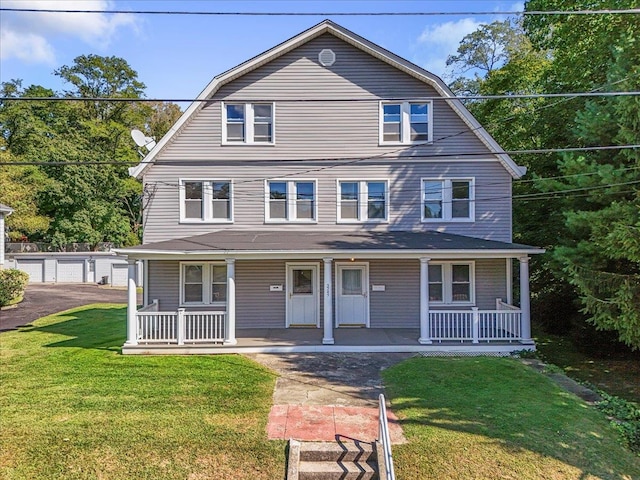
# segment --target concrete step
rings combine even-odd
[[[348,440],[350,441],[330,442],[300,442],[300,462],[336,462],[340,461],[347,462],[361,462],[374,461],[376,457],[374,448],[372,443]]]
[[[300,462],[298,468],[298,480],[305,480],[378,480],[377,468],[374,462],[352,462],[344,461],[336,462],[333,461],[329,462]]]

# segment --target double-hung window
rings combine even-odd
[[[274,144],[274,103],[223,103],[223,144]]]
[[[268,222],[287,222],[291,221],[304,222],[315,222],[317,218],[316,180],[270,180],[265,182],[265,220]]]
[[[223,305],[226,303],[227,281],[227,268],[225,263],[214,263],[182,262],[180,274],[180,305]]]
[[[180,220],[184,223],[228,223],[233,221],[232,184],[231,180],[200,180],[182,179],[180,182]]]
[[[432,141],[432,106],[431,102],[381,102],[380,107],[380,138],[379,140],[381,144],[400,144],[427,143]]]
[[[475,298],[474,266],[473,262],[430,262],[428,279],[429,283],[429,301],[434,303],[451,304],[474,304]]]
[[[421,182],[422,202],[422,222],[429,222],[438,221],[455,222],[474,221],[475,217],[475,202],[474,179],[441,178],[433,179],[425,179],[423,178]]]
[[[388,194],[387,181],[381,180],[360,181],[348,180],[338,181],[337,215],[338,221],[347,223],[356,222],[384,222],[388,220]]]

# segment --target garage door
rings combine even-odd
[[[17,260],[17,269],[24,271],[29,274],[29,283],[42,283],[44,280],[44,260]]]
[[[111,273],[111,286],[127,286],[128,282],[128,264],[112,264]]]
[[[57,283],[84,283],[84,260],[58,260],[57,267]]]

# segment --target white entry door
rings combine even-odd
[[[337,326],[368,326],[369,313],[368,292],[368,264],[336,264],[336,320]]]
[[[319,326],[319,293],[318,288],[319,284],[318,273],[318,264],[289,264],[287,267],[287,326]]]

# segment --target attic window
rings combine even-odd
[[[332,50],[328,49],[323,49],[319,54],[318,58],[321,65],[327,67],[331,66],[335,63],[336,57],[335,53]]]

